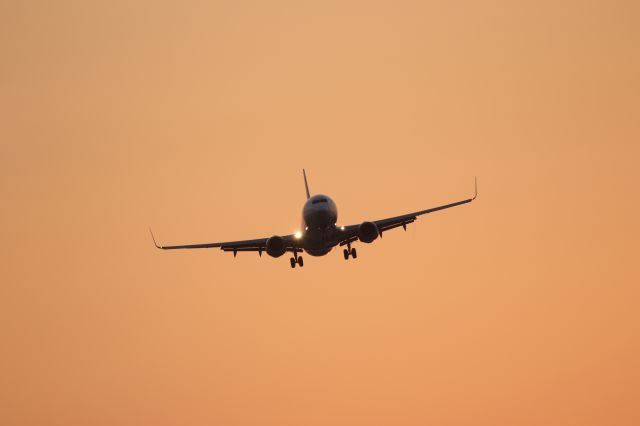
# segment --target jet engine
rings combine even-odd
[[[371,243],[379,236],[379,232],[378,228],[375,223],[366,221],[359,226],[358,231],[358,239],[365,243]]]
[[[282,256],[286,252],[286,248],[285,243],[283,238],[279,236],[273,236],[267,239],[266,246],[266,252],[271,256],[276,258]]]

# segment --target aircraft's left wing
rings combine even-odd
[[[383,232],[392,229],[402,226],[406,231],[406,225],[414,222],[418,216],[446,209],[468,203],[474,201],[477,197],[477,179],[475,185],[475,195],[471,198],[427,209],[389,218],[373,221],[376,225],[381,236]],[[359,224],[355,225],[346,226],[343,234],[346,239],[339,244],[342,245],[358,240],[357,233],[358,235]]]
[[[268,238],[264,238],[249,240],[245,240],[226,242],[217,242],[196,244],[178,245],[166,246],[158,245],[153,234],[150,229],[151,235],[154,243],[157,248],[165,250],[182,249],[218,248],[224,251],[229,251],[234,252],[234,257],[237,252],[246,251],[258,251],[260,255],[261,253],[266,250],[266,245]],[[294,235],[281,236],[285,243],[287,251],[300,251],[300,250],[295,243]]]

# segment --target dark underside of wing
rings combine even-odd
[[[418,216],[446,209],[464,204],[469,203],[475,199],[475,197],[470,199],[460,201],[436,207],[395,217],[374,221],[380,231],[388,230],[414,222]]]
[[[471,198],[439,206],[394,217],[373,221],[376,225],[381,236],[383,232],[400,227],[406,228],[407,225],[414,222],[418,216],[450,208],[469,203],[475,200],[477,196],[477,180],[476,183],[474,196]],[[360,225],[352,225],[345,227],[345,239],[339,245],[344,245],[352,242],[358,240],[358,232]]]
[[[158,245],[152,232],[151,233],[152,238],[157,248],[164,250],[187,249],[219,248],[224,251],[241,252],[252,251],[256,251],[261,253],[266,250],[268,238],[262,238],[258,239],[223,242],[204,243],[198,244],[174,245],[164,246],[166,245]],[[282,236],[286,251],[292,251],[298,249],[293,242],[294,240],[293,235]]]

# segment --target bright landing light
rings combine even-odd
[[[296,231],[298,232],[295,232],[294,236],[296,239],[300,239],[302,236],[302,232],[300,231]]]
[[[344,228],[346,227],[342,226],[339,228],[343,231],[346,229]]]

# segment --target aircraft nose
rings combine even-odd
[[[329,219],[330,213],[329,209],[327,208],[323,208],[319,210],[318,211],[318,219],[324,222]]]
[[[320,207],[317,207],[306,216],[306,221],[308,225],[314,228],[323,228],[330,225],[335,222],[332,211],[331,209],[324,206]]]

